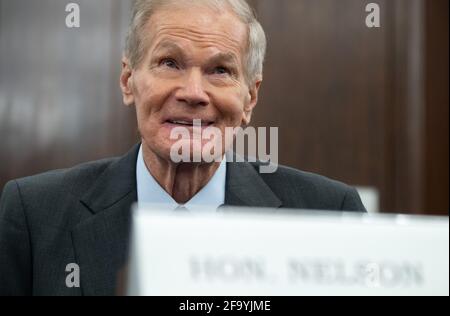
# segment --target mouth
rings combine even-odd
[[[214,121],[209,120],[195,119],[169,119],[164,122],[167,124],[179,126],[190,127],[208,127],[213,125]]]

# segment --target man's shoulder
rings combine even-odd
[[[0,193],[0,218],[9,222],[18,225],[21,223],[22,230],[25,226],[23,218],[27,218],[27,222],[33,227],[43,225],[47,227],[62,228],[70,228],[77,224],[80,217],[82,206],[80,200],[109,166],[115,162],[119,158],[111,158],[107,159],[84,163],[71,168],[55,170],[27,177],[9,181]]]
[[[9,186],[13,184],[17,185],[22,193],[28,196],[32,195],[38,197],[44,197],[50,193],[54,194],[67,193],[74,195],[79,194],[88,189],[97,178],[112,164],[120,158],[114,157],[83,163],[70,168],[53,170],[27,177],[16,179],[9,182]]]
[[[261,172],[261,166],[266,165],[263,163],[259,161],[250,163],[265,181],[271,184],[281,185],[284,188],[293,186],[294,187],[300,187],[312,189],[320,187],[321,189],[326,188],[337,190],[349,190],[351,187],[344,183],[318,174],[297,169],[288,166],[280,165],[277,166],[275,172],[265,173]]]
[[[346,190],[350,188],[350,186],[344,183],[327,177],[322,175],[293,168],[288,166],[279,165],[276,171],[272,173],[260,173],[261,177],[271,182],[275,182],[278,184],[284,185],[299,186],[311,188],[319,187],[321,188],[326,187],[331,189],[342,190]],[[259,162],[255,162],[257,163],[252,163],[253,167],[258,171],[260,166],[263,165]]]
[[[292,207],[297,208],[299,204],[308,208],[329,210],[336,209],[354,208],[364,210],[358,194],[354,188],[342,182],[317,174],[300,170],[287,166],[279,165],[274,173],[259,173],[259,169],[261,162],[250,163],[260,175],[263,180],[277,196],[281,198],[285,207]]]

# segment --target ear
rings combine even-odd
[[[262,78],[257,78],[257,79],[248,89],[248,95],[246,99],[246,103],[244,107],[244,111],[242,121],[243,125],[247,125],[250,124],[252,116],[253,111],[256,105],[257,105],[258,99],[259,90],[262,82]]]
[[[134,96],[132,86],[132,81],[133,71],[130,64],[128,59],[125,57],[122,58],[122,68],[120,78],[120,85],[122,93],[124,105],[130,106],[135,103],[134,102]]]

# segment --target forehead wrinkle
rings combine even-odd
[[[155,33],[158,33],[172,30],[176,32],[184,32],[192,34],[195,36],[204,37],[216,37],[225,38],[231,42],[234,42],[238,47],[240,44],[240,42],[225,32],[218,32],[208,31],[210,32],[206,33],[203,31],[196,30],[193,28],[189,28],[173,25],[171,25],[167,24],[163,26],[159,26]]]
[[[240,41],[230,36],[224,32],[219,33],[215,32],[207,33],[190,29],[186,29],[185,27],[179,27],[175,26],[165,25],[157,28],[154,38],[156,38],[165,35],[171,35],[181,37],[190,40],[198,42],[206,42],[210,41],[216,44],[218,43],[230,49],[231,48],[238,51],[244,51],[245,49]]]

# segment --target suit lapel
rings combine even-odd
[[[107,168],[82,198],[81,202],[92,214],[74,228],[72,236],[77,262],[80,267],[82,294],[87,295],[114,295],[116,291],[118,272],[125,265],[128,255],[129,234],[131,226],[131,206],[137,201],[136,178],[136,161],[140,145],[136,145],[130,152]],[[277,208],[281,207],[282,203],[260,176],[250,163],[245,162],[241,163],[227,163],[227,176],[226,183],[225,204],[231,206],[266,207]]]
[[[109,166],[81,199],[81,203],[93,214],[76,226],[72,233],[72,238],[74,245],[77,262],[80,266],[81,284],[83,295],[111,295],[115,294],[116,287],[117,273],[126,262],[128,251],[129,234],[131,222],[131,205],[137,201],[135,169],[139,146],[137,144],[129,153]]]
[[[227,162],[227,169],[226,191],[225,200],[225,205],[232,206],[255,207],[278,208],[282,206],[282,203],[270,188],[262,179],[253,166],[247,162]]]

